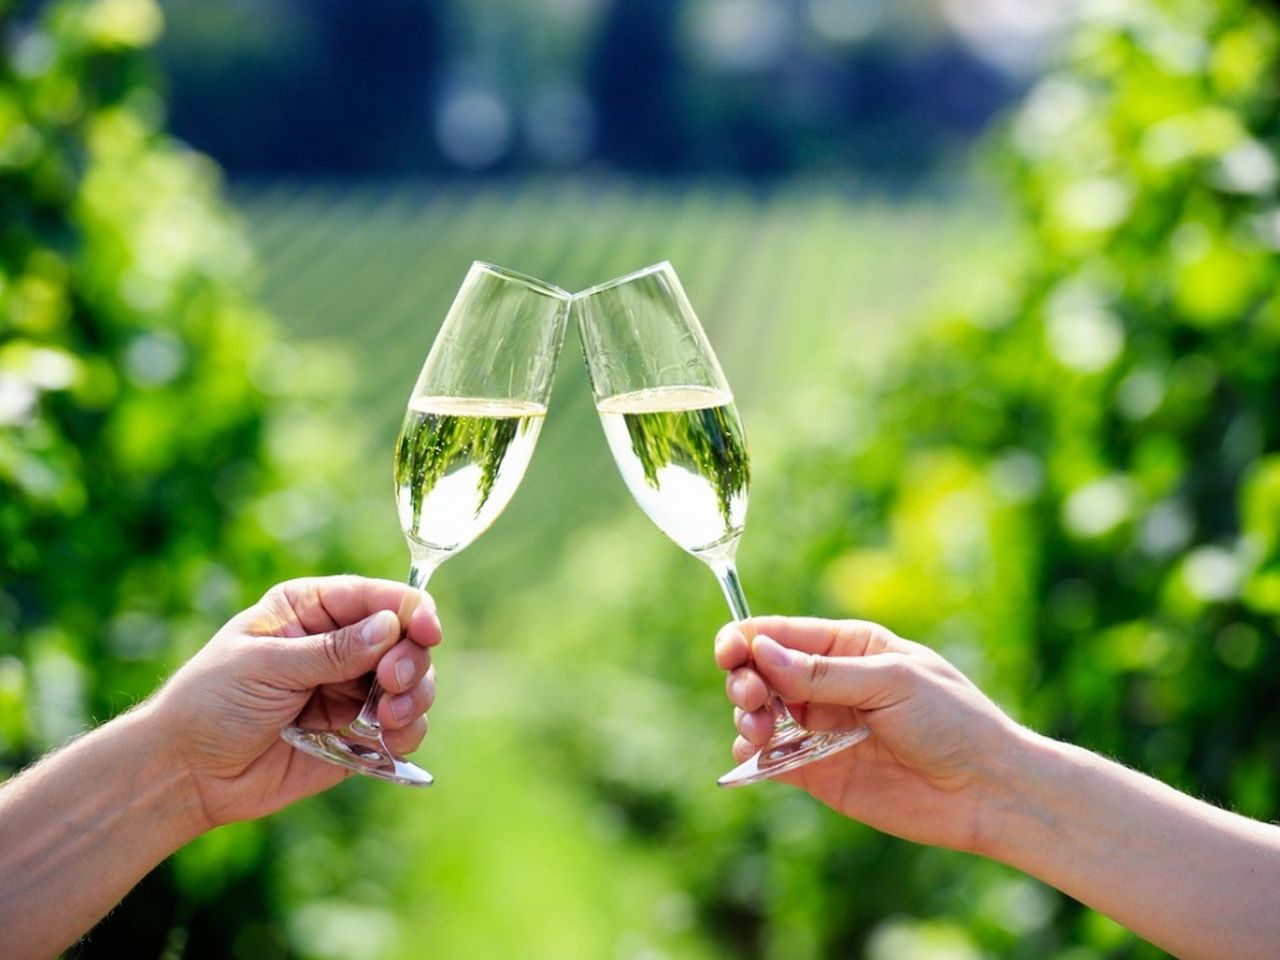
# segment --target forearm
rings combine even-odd
[[[1018,748],[1018,759],[987,802],[982,831],[984,853],[1044,880],[1185,960],[1272,958],[1280,941],[1280,827],[1248,820],[1194,799],[1163,784],[1081,749],[1028,734]]]
[[[204,822],[197,795],[165,749],[163,732],[151,725],[145,707],[106,724],[0,786],[0,957],[52,957],[90,929],[142,877],[169,854],[202,831]]]

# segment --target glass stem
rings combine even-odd
[[[730,559],[709,564],[716,576],[735,619],[740,621],[747,619],[751,616],[734,561]],[[798,725],[780,697],[770,689],[769,708],[775,722],[775,735],[788,732],[793,729],[798,729]]]
[[[375,670],[369,692],[359,714],[347,727],[350,732],[361,737],[381,740],[381,726],[377,719],[377,705],[384,691],[377,679]],[[421,558],[415,557],[412,562],[408,580],[409,585],[420,590],[424,589],[442,558],[434,557]],[[401,623],[401,630],[407,630],[407,623]]]

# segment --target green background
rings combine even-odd
[[[676,265],[734,386],[748,432],[755,480],[740,567],[756,610],[873,617],[944,652],[1022,721],[1119,758],[1189,791],[1263,819],[1280,817],[1280,649],[1280,485],[1276,14],[1270,5],[1134,2],[1090,18],[985,150],[986,174],[891,198],[799,180],[762,187],[721,180],[635,182],[603,176],[373,184],[266,180],[224,187],[211,163],[166,139],[144,52],[161,25],[154,6],[132,1],[49,5],[37,49],[9,47],[0,87],[0,760],[8,771],[144,696],[230,615],[279,578],[347,569],[397,578],[407,563],[391,507],[390,446],[414,375],[469,261],[482,257],[574,289],[664,258]],[[189,846],[149,877],[76,953],[179,957],[650,957],[1087,958],[1160,956],[1114,924],[1031,880],[992,864],[883,837],[777,785],[718,792],[733,730],[709,646],[726,613],[712,577],[649,526],[614,476],[570,339],[541,445],[511,509],[433,582],[446,631],[432,731],[418,757],[439,779],[423,794],[355,781],[263,822],[223,828]]]

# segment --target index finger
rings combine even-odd
[[[424,591],[406,587],[397,611],[397,618],[400,622],[402,634],[422,646],[428,648],[439,643],[441,639],[441,629],[432,598]]]
[[[739,624],[749,643],[756,636],[767,636],[783,646],[807,653],[825,656],[858,656],[899,649],[902,642],[889,629],[870,621],[856,620],[835,620],[811,617],[791,617],[774,615],[749,618]]]
[[[724,670],[732,670],[747,663],[750,658],[750,640],[738,622],[732,622],[722,627],[715,640],[715,657],[717,665]]]
[[[302,578],[284,583],[279,588],[299,626],[308,634],[322,633],[355,623],[381,610],[389,610],[396,613],[407,636],[425,646],[431,646],[440,641],[440,630],[433,603],[427,594],[402,582],[349,575],[327,577]]]
[[[442,637],[442,630],[433,599],[425,591],[413,590],[411,594],[419,598],[414,604],[407,617],[400,617],[405,636],[422,646],[427,648],[440,644]]]

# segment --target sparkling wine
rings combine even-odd
[[[394,475],[401,528],[410,540],[442,555],[455,552],[469,544],[494,521],[516,491],[530,460],[545,416],[545,407],[535,403],[504,400],[431,396],[415,398],[409,406],[396,446]]]
[[[696,385],[647,389],[607,398],[596,405],[612,452],[631,494],[658,527],[687,552],[704,555],[731,554],[744,526],[749,480],[749,465],[743,428],[729,392]]]

